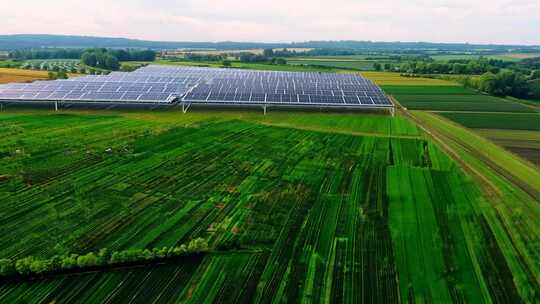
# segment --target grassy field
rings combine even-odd
[[[1,230],[12,232],[1,240],[1,257],[48,256],[64,252],[82,252],[104,248],[150,248],[180,244],[197,236],[207,239],[214,252],[158,266],[122,269],[26,282],[4,283],[0,288],[0,302],[113,302],[127,299],[143,302],[280,302],[397,302],[406,300],[441,302],[536,302],[539,264],[536,251],[538,204],[515,219],[493,217],[496,209],[471,180],[416,127],[402,117],[333,113],[270,113],[266,117],[254,112],[85,112],[50,113],[38,111],[1,113],[0,168]],[[516,246],[505,247],[508,239],[519,241]],[[515,264],[517,253],[525,260]]]

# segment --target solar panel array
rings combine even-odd
[[[392,107],[392,104],[379,87],[363,77],[353,74],[313,73],[261,71],[230,69],[160,66],[153,65],[141,68],[133,72],[114,72],[105,76],[92,75],[65,80],[47,81],[39,81],[28,84],[16,84],[0,85],[0,100],[91,101],[154,103],[172,103],[178,100],[191,103],[216,104],[254,104],[312,106],[381,107]]]

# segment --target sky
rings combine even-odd
[[[411,0],[405,1],[373,0],[156,0],[3,0],[8,8],[0,10],[0,34],[58,34],[130,38],[165,41],[236,41],[283,42],[319,40],[423,41],[430,42],[454,42],[540,45],[540,0]]]

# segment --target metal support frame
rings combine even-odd
[[[265,103],[263,106],[263,112],[265,116],[267,112],[267,106]]]
[[[191,103],[188,103],[186,106],[186,101],[182,101],[181,103],[182,107],[182,111],[183,113],[187,113],[188,110],[191,105]]]
[[[54,104],[55,108],[55,112],[58,112],[58,101],[55,101]]]

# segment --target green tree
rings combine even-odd
[[[95,53],[93,52],[86,52],[82,54],[81,58],[81,62],[86,65],[93,67],[95,67],[97,63],[97,58]]]
[[[223,66],[226,67],[231,67],[232,65],[231,61],[229,60],[223,60],[222,63]]]
[[[120,68],[119,60],[115,57],[111,55],[105,55],[105,68],[116,71],[117,70]]]
[[[264,56],[269,57],[273,57],[274,55],[274,50],[270,48],[266,49],[264,49],[263,54]]]
[[[68,76],[65,70],[61,70],[57,72],[56,77],[58,79],[68,79]]]
[[[56,73],[55,73],[51,71],[49,71],[48,74],[48,79],[51,80],[56,80],[57,78]]]
[[[12,260],[10,259],[0,259],[0,275],[5,276],[9,276],[15,274],[16,270]]]
[[[208,249],[208,241],[202,238],[198,238],[193,240],[192,240],[187,247],[188,252],[198,253],[199,252],[207,251]]]
[[[25,257],[27,258],[18,259],[15,264],[16,271],[20,274],[22,275],[26,275],[31,274],[31,266],[34,259],[32,258],[34,257]]]
[[[374,62],[373,67],[375,70],[376,71],[381,71],[381,69],[382,67],[380,63],[375,63]]]

